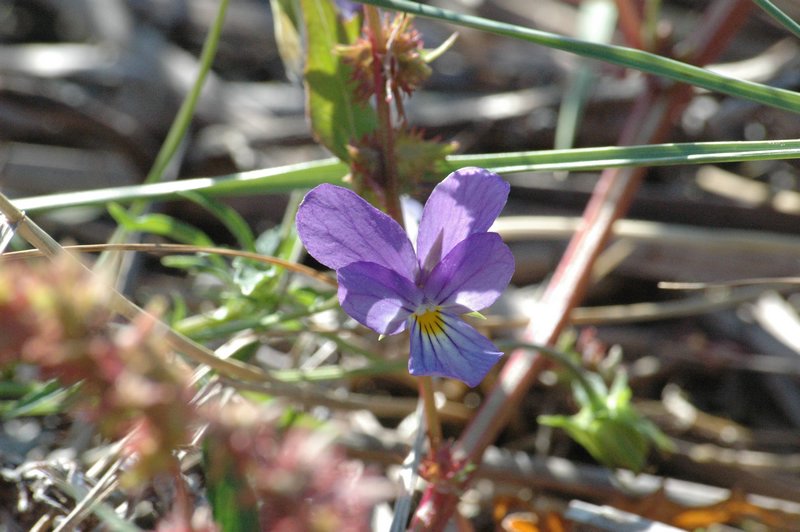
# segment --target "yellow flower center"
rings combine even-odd
[[[415,318],[420,327],[421,331],[428,336],[441,334],[444,330],[444,321],[440,312],[439,307],[435,307],[424,310],[422,313],[415,313]]]

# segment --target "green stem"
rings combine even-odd
[[[584,369],[580,366],[566,353],[541,344],[522,342],[503,342],[496,344],[503,350],[524,349],[538,352],[562,366],[583,389],[595,409],[601,409],[605,407],[605,403],[587,378]]]
[[[427,423],[427,428],[430,445],[431,454],[435,456],[441,444],[443,437],[438,412],[435,403],[432,378],[428,376],[423,376],[418,378],[419,392],[423,400],[424,409]]]

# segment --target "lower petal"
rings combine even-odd
[[[411,337],[409,367],[410,374],[419,376],[426,375],[454,378],[463,382],[472,387],[477,386],[495,364],[503,355],[493,343],[459,317],[439,310],[430,310],[425,314],[416,313],[409,318]]]

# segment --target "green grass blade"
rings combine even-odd
[[[0,253],[4,252],[10,243],[14,236],[16,228],[14,225],[8,223],[4,216],[0,215]]]
[[[604,147],[449,156],[437,170],[440,177],[456,169],[467,166],[480,166],[496,172],[509,173],[539,171],[585,171],[614,167],[665,166],[687,164],[712,164],[758,160],[793,159],[800,158],[800,140],[773,140],[765,141],[687,143],[674,143],[621,147]],[[45,211],[54,209],[129,201],[143,198],[153,200],[175,199],[187,191],[200,191],[209,196],[230,196],[275,193],[312,187],[325,182],[343,184],[342,179],[347,172],[347,166],[335,159],[327,159],[302,164],[215,177],[206,177],[169,182],[83,191],[17,199],[13,201],[17,208],[29,212]]]
[[[626,47],[588,42],[475,16],[460,14],[456,12],[407,0],[363,0],[364,3],[434,19],[495,34],[523,40],[544,46],[569,52],[586,57],[660,76],[717,92],[761,103],[770,106],[800,113],[800,93],[719,75],[704,69],[654,54]]]
[[[59,413],[65,411],[64,403],[76,388],[65,388],[55,381],[40,384],[28,385],[29,390],[23,396],[16,400],[2,403],[0,407],[0,416],[4,419],[11,419],[21,417],[41,416]]]
[[[351,369],[347,369],[339,365],[329,365],[308,369],[293,369],[277,370],[272,372],[272,376],[285,383],[322,381],[346,379],[355,377],[383,375],[407,371],[407,361],[400,360],[396,361],[384,361],[373,362],[363,367]]]
[[[222,532],[248,532],[261,529],[257,503],[258,499],[238,466],[225,445],[208,438],[203,443],[203,460],[207,486],[207,497],[212,510],[215,521],[220,527]]]
[[[676,165],[715,164],[727,162],[800,158],[800,140],[777,140],[773,141],[686,143],[672,143],[623,147],[604,147],[491,154],[469,155],[455,155],[448,158],[442,170],[448,172],[466,166],[481,166],[496,172],[509,173],[540,171],[578,171],[597,170],[614,167],[671,166]]]
[[[31,198],[15,200],[14,204],[20,209],[32,212],[87,205],[103,205],[109,202],[125,202],[140,199],[155,200],[174,199],[187,192],[197,191],[216,196],[230,196],[289,192],[295,189],[309,188],[325,182],[340,182],[348,171],[348,167],[334,158],[316,161],[214,177],[203,177],[169,182],[62,193]]]
[[[171,125],[167,135],[145,180],[145,184],[154,184],[162,181],[165,171],[178,150],[185,137],[195,111],[206,78],[211,69],[218,46],[227,9],[229,0],[220,0],[216,15],[204,42],[201,54],[198,74],[188,94],[181,104],[178,112]],[[103,252],[95,264],[94,269],[99,271],[110,268],[118,268],[121,263],[114,261],[115,255]],[[147,208],[147,203],[152,198],[142,198],[129,206],[130,215],[135,217],[145,212]],[[117,228],[108,240],[112,243],[118,243],[124,241],[127,237],[124,230]]]
[[[183,101],[150,171],[145,179],[145,183],[152,183],[160,181],[167,167],[177,151],[189,127],[202,91],[203,86],[213,64],[222,31],[229,0],[220,0],[217,13],[202,48],[199,64],[199,70],[196,78],[189,92]]]
[[[572,148],[585,104],[590,94],[596,78],[596,63],[581,62],[573,73],[568,82],[564,96],[559,109],[558,121],[556,126],[554,148],[559,149]],[[579,36],[591,42],[608,43],[613,36],[617,18],[617,10],[612,0],[583,0],[580,7],[578,21],[578,32]]]
[[[782,25],[792,32],[796,37],[800,37],[800,25],[769,0],[753,0],[755,4],[763,10]]]

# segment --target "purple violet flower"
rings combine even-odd
[[[381,334],[392,335],[410,328],[409,372],[413,375],[431,375],[455,378],[474,388],[502,355],[495,345],[461,318],[463,314],[484,309],[493,303],[507,286],[514,270],[513,256],[498,234],[487,232],[506,202],[510,185],[496,174],[480,168],[463,168],[451,174],[435,187],[423,210],[415,249],[402,227],[394,220],[348,189],[328,184],[317,186],[306,195],[297,212],[297,230],[308,252],[321,263],[336,270],[339,285],[338,296],[342,308],[357,321]]]

